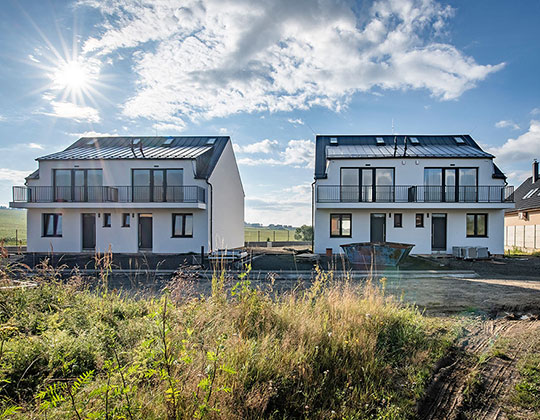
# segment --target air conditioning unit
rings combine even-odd
[[[480,259],[488,259],[489,257],[488,247],[477,247],[477,258]]]
[[[520,211],[518,214],[519,220],[523,220],[527,221],[528,219],[528,212]]]
[[[455,246],[453,246],[452,249],[452,253],[453,257],[458,258],[458,259],[463,258],[463,247]]]
[[[477,259],[478,257],[478,251],[476,247],[464,247],[463,250],[463,258],[466,259]]]

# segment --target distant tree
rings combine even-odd
[[[313,237],[313,230],[312,226],[305,225],[301,225],[303,226],[296,228],[296,230],[294,236],[296,240],[311,241],[312,241]]]

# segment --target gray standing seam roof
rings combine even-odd
[[[540,179],[533,183],[532,181],[532,177],[528,177],[515,191],[514,194],[515,204],[515,208],[507,210],[506,212],[513,212],[517,210],[523,210],[540,209]],[[537,190],[532,194],[527,194],[533,190]]]
[[[492,159],[494,156],[482,150],[478,144],[468,135],[346,135],[316,135],[315,165],[315,179],[326,178],[326,159],[366,158],[450,158],[483,158]],[[505,179],[507,177],[493,164],[493,177]],[[377,138],[383,138],[384,144],[377,143]],[[414,145],[411,141],[411,137],[417,138]],[[405,138],[407,138],[407,143],[405,149]],[[330,139],[338,139],[333,141]]]
[[[64,150],[59,152],[37,158],[38,161],[57,160],[100,160],[105,159],[109,160],[119,159],[140,160],[149,159],[153,160],[160,159],[194,159],[196,163],[197,178],[208,179],[214,168],[230,137],[226,136],[182,137],[83,137]],[[212,144],[208,144],[210,139],[215,139]],[[136,139],[140,140],[135,144],[133,143]]]

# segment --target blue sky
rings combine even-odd
[[[407,0],[382,1],[295,0],[252,1],[244,0],[161,0],[157,1],[93,0],[65,1],[41,0],[4,0],[0,9],[0,205],[10,202],[12,185],[22,185],[25,176],[37,167],[35,157],[64,148],[82,135],[199,135],[230,134],[233,139],[246,194],[246,222],[299,224],[310,222],[310,184],[313,178],[313,133],[360,134],[391,133],[393,119],[396,133],[425,134],[468,133],[497,157],[497,162],[515,186],[529,175],[532,158],[540,158],[540,24],[540,2],[533,0],[514,2],[490,0],[463,1]]]

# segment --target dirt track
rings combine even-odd
[[[507,419],[533,419],[536,414],[513,405],[511,396],[519,377],[517,365],[521,358],[529,352],[536,351],[540,343],[540,320],[515,320],[499,319],[486,321],[476,321],[472,323],[457,349],[442,361],[424,400],[420,404],[418,410],[418,418],[429,420],[480,419],[488,420]]]

